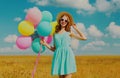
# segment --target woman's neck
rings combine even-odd
[[[63,27],[62,26],[61,31],[65,31],[65,27]]]
[[[61,30],[64,29],[65,31],[65,26],[61,26]]]

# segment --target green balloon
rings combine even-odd
[[[45,52],[46,48],[43,44],[42,47],[42,51],[39,53],[41,53]]]
[[[50,35],[51,31],[52,31],[52,27],[49,22],[45,21],[42,21],[37,27],[37,31],[40,36],[46,36]]]
[[[46,47],[45,46],[40,44],[40,38],[36,38],[32,43],[32,50],[36,53],[40,53],[38,52],[42,53],[45,52]],[[42,49],[42,51],[39,50]]]
[[[48,11],[43,11],[42,14],[42,20],[40,21],[46,21],[51,22],[53,18],[52,14]]]
[[[32,49],[35,53],[39,53],[40,49],[40,38],[36,38],[32,43]]]

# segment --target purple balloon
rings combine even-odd
[[[32,42],[32,38],[31,37],[23,36],[19,36],[16,41],[16,46],[17,44],[18,48],[22,49],[26,49],[30,47]]]

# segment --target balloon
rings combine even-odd
[[[50,35],[44,38],[47,43],[50,44],[52,40],[52,36]]]
[[[56,32],[55,31],[57,25],[57,21],[53,22],[50,23],[52,27],[52,31],[51,31],[50,35],[52,35]]]
[[[40,42],[40,38],[36,38],[32,43],[32,50],[36,53],[40,53],[38,52],[43,53],[44,52],[46,48],[44,48],[46,47],[42,45],[42,48]],[[41,51],[39,50],[42,49]]]
[[[45,37],[41,36],[40,35],[40,39],[44,39],[46,42],[46,43],[50,44],[52,40],[52,36],[50,35]]]
[[[41,53],[45,52],[46,48],[43,44],[42,47],[42,51],[39,52]]]
[[[43,40],[44,38],[44,36],[40,36],[40,39]]]
[[[31,37],[19,36],[16,41],[16,46],[17,44],[18,48],[22,49],[26,49],[30,47],[32,42],[32,38]]]
[[[53,18],[52,14],[48,11],[43,11],[42,14],[42,21],[44,21],[51,22]]]
[[[52,29],[52,27],[49,22],[44,21],[40,23],[37,28],[38,34],[42,36],[46,36],[50,35],[50,33]]]
[[[36,39],[32,42],[32,49],[35,53],[39,53],[40,49],[40,39],[38,38]]]
[[[31,35],[32,39],[33,40],[37,38],[39,38],[38,32],[36,31],[35,30],[34,34]]]
[[[31,21],[29,22],[33,23],[34,27],[36,28],[40,21],[41,21],[42,15],[41,11],[36,7],[32,7],[34,8],[30,8],[28,11],[25,19],[28,21]]]
[[[34,26],[29,22],[27,21],[23,21],[19,23],[18,27],[18,31],[24,36],[28,36],[34,33]]]

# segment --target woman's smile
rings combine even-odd
[[[69,23],[68,22],[67,18],[68,20],[67,16],[63,16],[60,20],[60,21],[61,26],[65,26]]]

